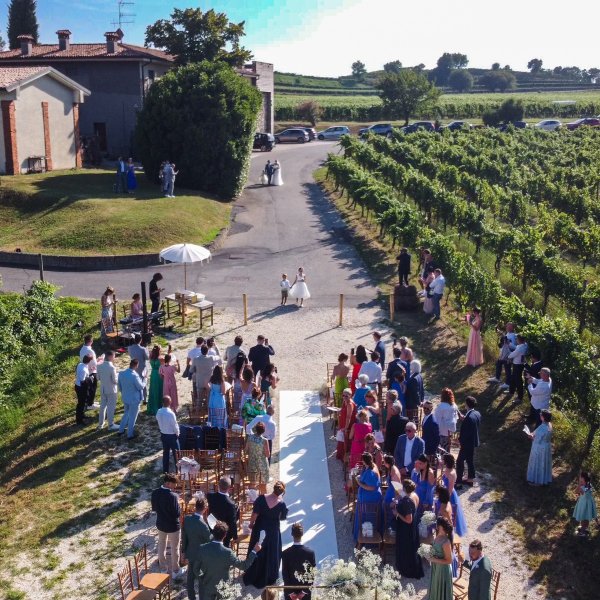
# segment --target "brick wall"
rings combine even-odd
[[[49,116],[48,109],[48,102],[41,102],[42,110],[43,129],[44,137],[44,145],[46,161],[46,167],[47,171],[53,170],[52,155],[51,145],[50,130]]]
[[[273,133],[274,129],[274,71],[273,64],[253,60],[251,68],[258,76],[256,80],[256,87],[262,93],[263,99],[263,105],[261,114],[259,116],[259,129],[264,132]]]

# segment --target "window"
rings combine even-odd
[[[148,75],[148,79],[152,81],[156,80],[155,79],[155,70],[151,69],[150,69],[147,71]]]

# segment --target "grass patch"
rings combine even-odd
[[[497,393],[497,387],[487,384],[497,352],[494,335],[485,337],[486,365],[475,369],[465,366],[467,329],[461,312],[445,305],[441,320],[429,326],[423,311],[397,313],[395,322],[391,325],[399,335],[405,335],[414,341],[424,365],[427,388],[435,394],[447,386],[453,389],[458,399],[470,394],[477,397],[483,417],[482,428],[482,446],[478,449],[477,460],[478,469],[492,473],[495,487],[495,515],[523,545],[524,553],[514,555],[518,561],[524,560],[532,570],[535,579],[548,589],[548,597],[572,600],[592,600],[598,597],[596,583],[590,574],[596,572],[600,551],[600,536],[597,527],[592,526],[593,534],[589,540],[582,540],[574,535],[574,522],[570,518],[575,502],[574,486],[582,459],[586,428],[570,416],[554,411],[554,483],[548,488],[527,487],[525,479],[530,443],[522,433],[523,418],[527,410],[525,404],[514,409],[505,396]],[[396,276],[395,250],[384,240],[380,239],[377,229],[360,217],[360,210],[354,210],[343,196],[333,192],[333,186],[325,180],[326,168],[320,168],[314,174],[315,180],[322,185],[346,222],[354,240],[354,244],[384,295],[392,291]],[[597,440],[590,454],[589,467],[598,474],[600,444]]]
[[[158,186],[148,181],[142,173],[138,175],[138,188],[133,196],[118,196],[112,192],[115,176],[112,171],[97,169],[56,171],[46,173],[3,177],[0,195],[0,220],[3,225],[0,231],[0,250],[14,250],[17,246],[24,252],[79,255],[118,254],[156,252],[172,243],[185,242],[208,244],[228,224],[231,207],[229,203],[213,199],[188,190],[176,189],[177,198],[164,198]]]

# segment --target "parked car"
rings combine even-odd
[[[275,144],[275,138],[272,134],[268,133],[255,133],[253,145],[253,149],[257,150],[266,151],[270,151],[274,148]]]
[[[305,129],[301,128],[290,128],[275,134],[275,139],[276,143],[292,142],[299,143],[304,143],[310,141],[309,135]]]
[[[404,133],[413,133],[419,130],[432,131],[437,131],[434,123],[430,121],[417,121],[401,128],[400,131]]]
[[[392,124],[388,123],[381,124],[376,124],[369,127],[360,129],[358,135],[361,137],[363,137],[369,133],[371,133],[388,137],[391,137],[393,129]]]
[[[507,123],[503,123],[498,126],[499,131],[503,132],[507,130],[510,125],[511,127],[511,125],[515,128],[523,129],[528,127],[527,123],[523,121],[515,121]]]
[[[452,131],[463,129],[471,129],[472,125],[465,121],[453,121],[448,124],[440,126],[440,130],[445,129]]]
[[[560,120],[554,119],[544,119],[535,124],[534,127],[545,131],[554,131],[560,128],[562,124]]]
[[[303,127],[302,129],[303,129],[308,133],[309,137],[309,141],[311,141],[317,139],[317,134],[316,129]]]
[[[574,130],[582,126],[591,126],[596,127],[600,126],[600,118],[582,118],[573,122],[567,123],[566,126],[568,130]]]
[[[320,140],[338,140],[344,135],[350,134],[350,129],[346,126],[335,126],[327,128],[327,129],[317,133],[317,138]]]

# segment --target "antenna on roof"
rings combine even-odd
[[[127,6],[133,6],[134,2],[130,0],[118,0],[118,20],[112,21],[112,25],[121,29],[123,25],[132,24],[134,23],[135,13],[127,12]]]

